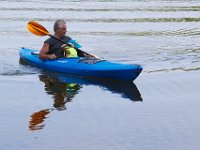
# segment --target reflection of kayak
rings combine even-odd
[[[51,88],[47,88],[47,86],[45,86],[48,94],[57,93],[58,93],[62,92],[63,87],[64,84],[66,88],[63,91],[68,93],[74,92],[72,93],[76,94],[78,93],[77,90],[79,90],[82,86],[83,85],[91,85],[98,86],[113,93],[116,93],[121,95],[122,97],[127,98],[133,101],[142,101],[142,98],[140,93],[137,87],[134,83],[129,81],[115,80],[110,79],[94,78],[81,78],[73,76],[65,75],[56,73],[42,72],[41,73],[43,74],[39,75],[40,81],[50,81],[47,83],[54,83],[52,84],[46,84],[48,85],[52,85]],[[56,90],[56,89],[58,89],[60,90]],[[56,86],[57,88],[55,89]]]
[[[130,99],[132,101],[143,101],[140,93],[136,86],[133,82],[117,80],[106,79],[96,78],[97,79],[91,78],[82,78],[71,76],[67,76],[62,74],[46,72],[42,72],[39,76],[39,80],[45,84],[44,87],[46,93],[50,95],[51,95],[54,100],[53,105],[53,107],[35,112],[32,114],[29,123],[29,127],[30,131],[44,129],[45,125],[44,121],[52,111],[56,110],[58,111],[62,111],[67,109],[67,103],[72,101],[75,96],[79,94],[81,88],[84,88],[84,85],[89,85],[98,86],[113,93],[121,95],[124,98]]]
[[[39,59],[37,54],[35,54],[36,50],[26,49],[27,48],[24,48],[20,49],[20,59],[31,65],[51,71],[56,72],[68,74],[72,74],[82,76],[92,77],[109,78],[124,80],[135,80],[142,70],[142,67],[139,65],[132,65],[115,63],[104,60],[102,60],[94,58],[83,57],[71,58],[63,58],[55,60],[43,60]]]

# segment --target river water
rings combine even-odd
[[[117,0],[61,0],[21,0],[17,1],[4,0],[0,2],[0,53],[0,114],[1,118],[0,127],[0,149],[7,150],[14,149],[18,150],[27,149],[56,149],[113,150],[129,150],[136,149],[142,150],[167,149],[188,150],[199,149],[200,129],[199,110],[200,58],[200,1],[194,0]],[[56,19],[66,19],[68,27],[68,35],[75,39],[83,46],[83,50],[108,60],[128,64],[141,64],[144,69],[140,76],[133,83],[115,82],[100,80],[78,78],[56,74],[51,74],[29,66],[25,66],[19,63],[19,48],[25,47],[39,50],[47,37],[39,37],[32,34],[26,29],[27,22],[32,20],[37,21],[48,29],[53,34],[52,27]]]

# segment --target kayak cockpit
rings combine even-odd
[[[78,57],[92,57],[86,54],[82,51],[81,50],[76,48],[77,53]],[[34,55],[39,55],[40,52],[38,51],[32,51],[31,54]]]
[[[79,57],[74,57],[60,58],[61,59],[66,59],[64,60],[69,59],[78,59],[77,63],[78,62],[79,63],[94,64],[98,63],[99,62],[106,61],[98,58],[85,56],[85,54],[84,54],[80,51],[77,50],[78,56]],[[39,55],[39,51],[32,51],[31,54],[34,55]]]

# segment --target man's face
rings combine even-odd
[[[65,35],[67,31],[67,26],[65,24],[61,24],[56,32],[57,32],[57,33],[60,37],[65,36]]]

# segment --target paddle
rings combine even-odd
[[[59,39],[56,37],[50,34],[47,29],[38,23],[34,21],[29,21],[27,25],[28,30],[32,33],[38,36],[49,36],[63,43],[69,45],[67,46],[71,46],[70,44],[66,42],[61,39]],[[83,53],[92,57],[96,57],[86,52],[79,49],[76,50],[81,51],[79,52]]]

